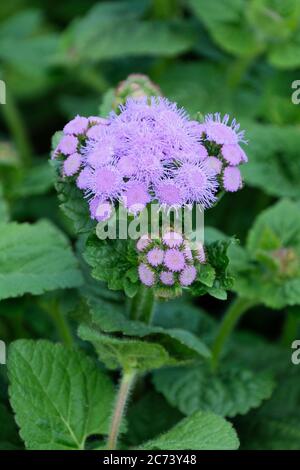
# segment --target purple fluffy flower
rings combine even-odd
[[[181,286],[188,286],[192,284],[196,278],[197,272],[196,268],[193,266],[188,266],[184,268],[184,269],[180,274],[179,278]]]
[[[143,183],[136,181],[132,181],[127,184],[123,195],[124,207],[128,208],[129,212],[135,215],[144,209],[146,205],[150,202],[151,198],[147,190],[147,186]]]
[[[82,117],[78,115],[68,123],[65,126],[63,130],[65,135],[75,135],[84,134],[87,129],[89,122],[89,121],[86,117]]]
[[[87,167],[85,167],[80,173],[76,181],[76,184],[79,189],[83,190],[87,190],[89,186],[92,173],[91,169]]]
[[[70,155],[77,152],[78,140],[75,136],[71,135],[64,135],[61,139],[55,153],[58,151],[66,155]]]
[[[223,185],[225,190],[229,192],[235,192],[242,188],[242,179],[240,171],[237,167],[228,167],[224,169],[223,180]]]
[[[210,114],[205,117],[205,122],[202,129],[205,130],[206,138],[218,144],[224,144],[235,145],[241,142],[245,142],[244,137],[244,131],[240,131],[240,126],[234,118],[232,122],[229,126],[229,115],[226,114],[222,120],[220,113],[215,113],[214,115]]]
[[[70,176],[68,177],[75,175],[79,170],[81,166],[82,160],[82,156],[78,153],[73,153],[64,161],[63,168],[63,172],[65,176]]]
[[[147,254],[147,259],[150,265],[156,267],[162,264],[164,257],[164,252],[162,249],[155,247],[154,246]]]
[[[114,166],[110,165],[111,166],[101,167],[96,169],[92,171],[91,176],[88,183],[90,192],[94,195],[103,199],[107,199],[111,200],[116,199],[120,196],[122,189],[122,179],[120,174]]]
[[[216,175],[219,175],[222,171],[222,163],[217,157],[211,156],[206,160],[207,167],[211,169]]]
[[[145,264],[140,264],[138,269],[139,277],[142,283],[147,286],[150,287],[151,287],[154,285],[155,281],[155,276],[153,271]]]
[[[171,271],[177,272],[182,270],[185,266],[185,261],[184,254],[180,251],[176,249],[169,249],[165,252],[164,263],[167,268]]]
[[[186,201],[186,194],[185,188],[179,186],[175,183],[174,179],[168,179],[162,180],[157,183],[155,187],[155,194],[158,201],[161,205],[175,208],[180,207],[184,205]]]
[[[218,186],[215,176],[215,172],[207,165],[205,160],[204,162],[200,162],[196,164],[188,163],[184,163],[178,170],[176,180],[177,185],[183,187],[186,191],[188,195],[188,202],[192,203],[195,202],[199,203],[205,208],[210,207],[216,200],[215,193]]]
[[[221,151],[222,153],[223,158],[232,166],[234,166],[238,165],[243,162],[247,162],[247,157],[245,153],[242,148],[238,145],[234,145],[224,144]]]
[[[168,271],[162,271],[160,275],[160,280],[164,285],[168,286],[172,286],[174,283],[175,282],[174,275],[172,272]]]

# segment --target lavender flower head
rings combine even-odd
[[[95,116],[89,118],[77,116],[64,127],[63,135],[52,156],[63,160],[62,173],[65,178],[73,178],[75,183],[89,203],[91,218],[97,220],[103,220],[104,215],[96,216],[95,208],[100,202],[108,207],[117,203],[123,204],[132,215],[137,216],[150,202],[157,202],[163,210],[178,209],[186,206],[190,208],[196,203],[207,209],[216,202],[218,189],[233,192],[243,187],[238,165],[247,162],[247,157],[239,143],[245,143],[244,133],[234,119],[230,125],[227,114],[222,120],[220,114],[208,115],[203,123],[191,120],[184,109],[160,96],[141,96],[135,99],[130,98],[119,107],[119,112],[112,112],[107,119]],[[104,211],[108,218],[111,211]]]
[[[203,125],[201,125],[203,142],[210,156],[207,160],[210,167],[216,174],[220,187],[224,190],[230,192],[235,192],[242,188],[242,179],[240,171],[237,167],[242,164],[248,161],[247,155],[240,144],[247,144],[245,137],[245,131],[240,130],[240,126],[234,118],[230,124],[229,115],[225,115],[222,119],[220,113],[206,115]]]
[[[154,287],[157,297],[171,298],[181,294],[182,288],[189,287],[197,279],[197,266],[206,262],[203,246],[191,247],[189,241],[181,234],[171,229],[163,234],[162,238],[151,239],[150,235],[146,234],[141,237],[137,243],[138,259],[139,263],[138,272],[141,283],[148,287]]]

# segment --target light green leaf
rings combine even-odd
[[[236,450],[239,446],[239,442],[236,433],[231,424],[221,417],[208,412],[198,411],[198,412],[180,422],[168,432],[142,445],[140,449],[151,450]]]
[[[200,409],[201,410],[210,411],[223,416],[233,417],[238,414],[245,414],[252,408],[258,407],[262,401],[270,397],[274,387],[274,383],[269,374],[261,373],[257,373],[227,364],[223,364],[218,373],[214,373],[204,364],[187,367],[171,368],[154,372],[153,380],[157,390],[162,393],[171,405],[176,407],[184,414],[189,415]]]
[[[50,291],[55,289],[77,287],[82,283],[82,278],[77,265],[77,261],[71,250],[65,237],[59,230],[50,223],[45,221],[42,221],[35,224],[19,224],[14,222],[0,225],[0,299],[19,296],[28,293],[39,295],[46,291]]]
[[[94,346],[101,361],[103,361],[108,368],[113,369],[121,368],[126,369],[135,369],[141,371],[145,371],[161,367],[170,364],[174,364],[175,361],[171,358],[166,350],[160,344],[137,340],[114,337],[101,333],[101,331],[95,327],[92,328],[86,325],[79,326],[78,334],[83,340],[91,342]]]
[[[144,2],[130,1],[102,3],[93,7],[85,17],[73,22],[63,35],[60,54],[57,61],[80,62],[91,62],[116,59],[126,56],[144,56],[159,55],[172,56],[190,49],[196,39],[196,35],[190,23],[182,20],[174,22],[146,20],[141,18],[147,7]]]
[[[86,438],[91,435],[104,434],[108,431],[111,409],[114,398],[114,390],[113,385],[107,376],[88,358],[78,351],[67,350],[61,344],[55,344],[45,341],[19,340],[11,345],[8,360],[8,365],[10,384],[10,400],[16,415],[16,420],[20,428],[20,434],[28,449],[35,450],[74,450],[84,449]]]
[[[135,337],[144,338],[151,342],[156,341],[166,349],[174,360],[182,361],[198,357],[209,358],[210,352],[206,345],[194,334],[182,328],[163,328],[159,326],[148,325],[140,321],[134,321],[129,319],[121,312],[125,309],[122,305],[118,310],[115,306],[114,311],[112,315],[111,304],[98,301],[91,309],[91,315],[93,324],[100,328],[103,333],[121,333],[128,337]]]

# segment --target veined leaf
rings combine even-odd
[[[59,344],[53,344],[47,341],[19,340],[12,344],[9,351],[8,366],[10,382],[10,400],[16,415],[16,420],[20,428],[20,434],[28,449],[35,450],[76,450],[84,449],[86,438],[91,435],[104,434],[108,431],[111,409],[114,398],[114,388],[109,378],[88,358],[78,351],[69,351]]]
[[[239,442],[236,433],[231,424],[221,417],[209,412],[199,411],[198,412],[180,422],[168,432],[140,446],[140,448],[147,450],[236,450],[239,446]]]
[[[82,278],[78,266],[77,261],[71,250],[65,237],[58,229],[48,222],[43,221],[32,225],[28,224],[19,224],[14,222],[0,225],[0,299],[19,296],[28,293],[39,295],[46,291],[50,291],[55,289],[77,287],[82,283]]]

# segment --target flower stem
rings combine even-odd
[[[132,387],[136,377],[136,370],[132,369],[123,372],[117,397],[112,418],[110,430],[108,439],[107,444],[107,450],[116,450],[121,425]]]
[[[152,289],[142,286],[139,289],[139,290],[133,299],[131,299],[129,310],[130,318],[134,320],[144,321],[145,323],[150,324],[152,319],[152,315],[154,310],[154,295]]]
[[[22,161],[24,165],[30,164],[32,160],[33,151],[31,145],[23,120],[17,105],[12,94],[6,91],[6,104],[1,106],[3,117],[10,132],[13,138],[18,151]]]
[[[248,310],[256,304],[254,301],[242,298],[237,298],[230,306],[225,315],[222,321],[217,335],[214,341],[212,348],[212,357],[211,361],[213,370],[216,370],[218,366],[220,357],[227,339],[228,339],[242,315]]]
[[[50,315],[62,341],[66,347],[71,348],[74,346],[74,340],[69,324],[61,310],[58,305],[55,305],[54,308],[47,310]]]

